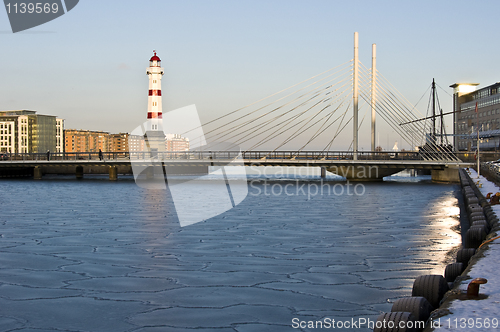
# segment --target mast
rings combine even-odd
[[[436,103],[435,96],[435,81],[433,77],[432,86],[432,127],[431,140],[433,144],[436,144],[436,122],[435,101]]]
[[[441,145],[444,145],[445,131],[444,123],[443,118],[443,111],[441,107],[440,110],[440,121],[441,125],[440,129]]]
[[[353,160],[358,160],[358,69],[359,64],[358,61],[358,32],[354,32],[354,48],[353,71]]]
[[[375,136],[376,130],[375,132],[376,110],[376,44],[372,44],[372,64],[371,87],[371,150],[373,153],[376,149],[375,142]]]
[[[477,131],[477,173],[477,177],[479,180],[480,176],[480,144],[479,125],[479,118],[478,107],[478,103],[476,100],[475,111],[476,115]]]

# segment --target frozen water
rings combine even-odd
[[[29,180],[1,180],[0,199],[2,206],[0,221],[0,331],[192,331],[293,331],[292,318],[306,320],[376,318],[381,311],[390,311],[392,300],[411,294],[411,284],[418,275],[442,272],[449,259],[449,251],[459,244],[457,203],[458,185],[398,181],[364,184],[364,195],[304,194],[298,188],[311,182],[303,180],[283,179],[269,182],[257,181],[251,183],[248,196],[241,204],[221,215],[188,227],[180,228],[169,192],[142,189],[136,186],[131,178],[122,178],[115,183],[96,177],[81,181],[50,179],[36,182]],[[275,184],[287,186],[291,195],[265,194]]]

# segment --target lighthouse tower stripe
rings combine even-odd
[[[150,119],[156,118],[161,119],[162,119],[162,113],[160,112],[161,113],[153,112],[148,112],[148,114],[147,118]]]
[[[154,90],[150,89],[149,92],[149,96],[161,96],[161,90],[156,90],[156,89]]]

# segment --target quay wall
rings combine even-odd
[[[76,166],[67,166],[61,165],[63,166],[48,166],[50,167],[41,166],[42,174],[52,174],[71,175],[75,174],[76,170]],[[90,166],[83,166],[83,174],[108,174],[110,166],[106,165],[100,166],[92,165]],[[116,165],[118,174],[132,174],[132,168],[130,165],[124,166],[125,165],[121,165],[117,166]]]
[[[489,227],[488,231],[479,247],[475,248],[475,253],[470,258],[464,270],[454,281],[450,286],[450,290],[445,295],[438,308],[431,315],[431,319],[435,321],[441,319],[446,321],[449,317],[452,321],[455,319],[470,319],[463,316],[463,312],[457,313],[458,309],[452,308],[455,301],[460,301],[460,307],[465,308],[466,312],[475,313],[478,301],[487,301],[488,295],[481,292],[481,287],[477,297],[469,297],[464,291],[472,280],[479,275],[482,276],[487,276],[488,272],[484,271],[482,261],[487,255],[491,249],[489,241],[493,240],[500,231],[500,219],[488,201],[478,187],[475,181],[466,170],[460,169],[460,181],[465,203],[465,211],[468,216],[469,222],[469,229],[464,235],[462,246],[470,248],[475,246],[471,245],[468,236],[473,228],[475,228],[477,218],[473,216],[471,211],[476,204],[474,198],[470,193],[469,186],[477,199],[477,204],[483,209],[484,217]],[[431,327],[429,323],[424,332],[441,331],[460,331],[464,328],[443,325]],[[488,316],[488,313],[479,311],[477,313],[482,319]],[[487,307],[492,303],[485,302],[480,306]]]
[[[497,316],[497,312],[489,313],[485,312],[483,308],[496,306],[499,298],[495,299],[495,287],[500,284],[497,280],[497,257],[494,258],[493,265],[489,260],[486,264],[482,259],[491,251],[490,246],[500,230],[500,220],[489,202],[484,196],[466,170],[460,168],[458,173],[465,208],[461,206],[461,212],[468,221],[461,223],[462,228],[462,248],[456,253],[457,258],[456,262],[447,265],[442,275],[424,275],[417,277],[413,284],[412,293],[407,297],[396,300],[393,304],[391,312],[379,314],[376,324],[392,322],[396,326],[409,326],[418,322],[426,322],[424,327],[408,330],[429,332],[436,331],[458,331],[463,329],[445,324],[467,317],[483,318],[489,315],[490,319]],[[493,295],[482,294],[479,285],[485,283],[485,277],[490,278],[490,290]],[[469,283],[478,286],[479,294],[469,293],[468,288]],[[374,331],[379,332],[393,330],[375,327]],[[486,270],[492,267],[495,271],[493,275]]]

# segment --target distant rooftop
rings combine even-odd
[[[476,91],[476,87],[480,84],[478,83],[456,83],[449,86],[454,89],[454,94],[462,95]]]
[[[456,87],[464,85],[469,86],[476,86],[480,84],[478,83],[455,83],[449,86],[452,88],[456,88]]]
[[[32,115],[36,114],[36,111],[28,110],[9,110],[7,111],[0,111],[0,116],[9,116],[26,115]]]

